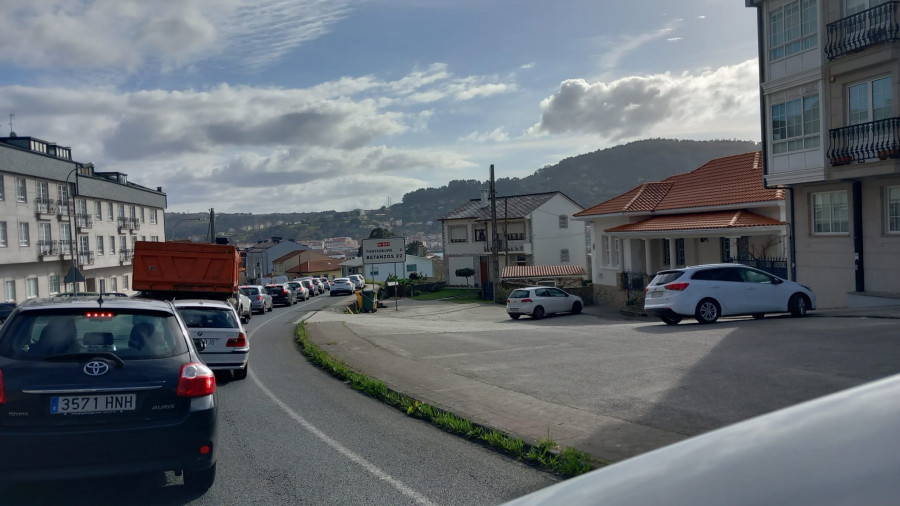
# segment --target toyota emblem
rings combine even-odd
[[[106,362],[98,361],[91,361],[84,365],[83,370],[87,375],[94,376],[99,376],[104,374],[108,372],[109,366]]]

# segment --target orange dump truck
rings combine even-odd
[[[208,299],[229,300],[234,304],[238,297],[239,275],[241,263],[240,255],[235,246],[202,243],[161,242],[137,241],[134,247],[132,288],[141,292],[141,296],[160,299],[204,298]]]

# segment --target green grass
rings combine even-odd
[[[363,374],[355,371],[341,361],[331,356],[309,340],[305,331],[305,325],[302,321],[297,327],[297,340],[308,360],[334,376],[349,383],[351,387],[396,408],[410,416],[427,421],[447,432],[487,445],[514,458],[567,477],[575,476],[591,471],[591,459],[589,454],[570,447],[560,450],[548,433],[547,439],[539,441],[537,445],[529,445],[519,438],[506,434],[501,431],[484,427],[449,412],[414,399],[390,389],[380,380],[370,378]]]
[[[424,293],[418,293],[411,298],[415,300],[425,301],[430,300],[446,300],[459,303],[491,303],[494,301],[480,299],[481,290],[476,288],[445,288],[436,292]]]

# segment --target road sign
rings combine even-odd
[[[364,239],[362,243],[363,255],[363,264],[369,264],[392,263],[405,263],[406,259],[405,242],[405,238],[401,237],[392,237],[390,238],[380,238]]]

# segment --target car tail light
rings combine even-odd
[[[3,380],[2,370],[0,370],[0,404],[4,404],[5,402],[5,388]]]
[[[530,303],[535,302],[530,298],[526,298],[524,299],[523,299],[519,302],[526,303]]]
[[[262,300],[263,298],[263,296],[262,295],[258,295],[254,298],[257,300]]]
[[[247,347],[247,340],[245,335],[242,331],[237,338],[229,338],[226,343],[226,347]]]
[[[664,288],[668,290],[678,291],[682,291],[686,289],[689,285],[689,283],[683,282],[681,283],[670,283],[666,285],[664,285]]]
[[[214,374],[207,366],[199,362],[192,362],[182,366],[176,392],[179,397],[200,397],[213,394],[216,389],[216,382]]]

